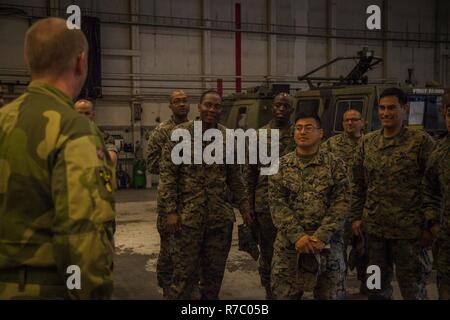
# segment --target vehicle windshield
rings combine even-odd
[[[407,121],[408,125],[423,125],[425,130],[429,132],[445,130],[445,125],[444,120],[441,114],[442,98],[441,96],[431,95],[409,95],[409,103],[410,107]]]

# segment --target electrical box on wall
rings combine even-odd
[[[133,113],[134,121],[141,121],[142,115],[142,107],[140,102],[134,102],[133,105]]]

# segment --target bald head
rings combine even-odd
[[[173,116],[174,116],[177,121],[182,122],[187,121],[187,117],[190,110],[190,107],[186,93],[182,90],[174,90],[170,95],[170,102],[169,107],[172,111]]]
[[[295,105],[294,104],[294,99],[290,94],[282,92],[282,93],[277,94],[274,99],[274,103],[278,103],[281,102],[289,104],[291,106]]]
[[[186,93],[182,90],[175,90],[171,92],[170,97],[170,103],[172,103],[173,99],[180,98],[180,97],[183,98],[187,98],[187,97]]]
[[[86,116],[87,117],[92,121],[96,120],[95,119],[95,112],[93,103],[91,101],[83,99],[81,99],[77,101],[74,106],[75,111]]]
[[[86,55],[88,48],[88,43],[82,31],[75,29],[71,30],[67,28],[65,20],[58,18],[48,18],[37,21],[28,30],[25,37],[25,58],[33,78],[48,76],[58,76],[76,68],[77,60],[81,54]]]

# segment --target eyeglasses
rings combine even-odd
[[[312,125],[304,125],[306,126],[300,125],[295,125],[295,130],[297,130],[301,132],[304,129],[305,132],[308,133],[312,132],[315,129],[321,129],[318,127],[316,127]]]
[[[344,119],[343,122],[354,122],[359,121],[362,119],[360,118],[347,118],[349,119]]]

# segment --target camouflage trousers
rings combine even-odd
[[[349,255],[348,250],[351,245],[351,240],[352,236],[346,231],[344,236],[343,253],[343,266],[342,266],[337,285],[337,290],[336,295],[338,300],[345,300],[347,296],[347,278],[349,270]],[[355,259],[355,263],[354,267],[357,273],[357,279],[361,282],[360,289],[360,293],[366,294],[366,275],[367,263],[362,259]]]
[[[159,214],[157,220],[157,227],[160,237],[160,249],[158,257],[156,269],[158,285],[163,289],[165,295],[170,285],[172,277],[173,271],[173,265],[172,260],[170,256],[170,234],[164,230],[164,220],[163,216]]]
[[[438,286],[439,299],[446,300],[450,300],[450,241],[438,239],[435,244],[433,250],[434,260],[434,264],[437,271],[437,288]]]
[[[173,264],[170,252],[170,247],[171,235],[166,231],[164,226],[165,222],[164,216],[158,215],[157,222],[157,227],[160,237],[160,249],[158,257],[156,269],[157,275],[158,286],[163,289],[163,297],[168,298],[169,289],[172,281],[173,269]],[[193,288],[192,293],[191,300],[197,300],[200,298],[199,295],[198,283],[200,275],[200,268],[197,268],[196,280]]]
[[[348,265],[348,248],[349,247],[345,246],[343,252],[344,253],[343,258],[343,268],[341,268],[337,285],[337,289],[336,296],[338,300],[345,300],[347,297],[347,281],[349,268]],[[357,278],[360,282],[360,293],[365,295],[367,291],[366,286],[366,276],[367,264],[362,262],[359,259],[355,267],[357,275]]]
[[[183,225],[181,231],[170,237],[170,253],[173,264],[173,274],[168,296],[169,299],[177,299],[186,300],[191,299],[194,288],[198,281],[198,268],[201,270],[199,289],[202,300],[218,300],[221,287],[227,259],[231,246],[233,224],[231,222],[223,226],[211,228],[206,226],[201,229],[192,228]]]
[[[427,252],[421,246],[420,239],[385,239],[368,235],[368,266],[374,265],[379,266],[381,273],[381,289],[372,289],[368,288],[367,292],[369,300],[377,300],[392,299],[393,288],[391,283],[393,279],[395,265],[396,276],[403,300],[423,300],[427,299],[426,285],[427,279],[431,271],[431,262]]]
[[[341,300],[345,300],[347,295],[347,278],[348,272],[347,255],[348,257],[347,251],[348,247],[345,243],[344,245],[343,252],[343,266],[340,270],[338,277],[338,280],[336,286],[336,299]]]
[[[351,235],[351,230],[350,223],[346,221],[344,229],[345,230],[343,238],[344,238],[343,249],[343,264],[340,270],[339,276],[336,288],[337,288],[336,293],[336,298],[339,300],[345,300],[347,293],[347,288],[348,260],[348,247],[350,243]]]
[[[260,255],[258,263],[259,264],[258,268],[260,277],[261,285],[265,288],[266,292],[266,298],[270,299],[272,297],[271,290],[271,266],[275,239],[277,234],[277,230],[273,224],[272,219],[270,212],[263,213],[255,213],[256,221],[257,225],[258,239],[258,243],[260,251]]]
[[[294,245],[282,234],[278,233],[274,245],[274,253],[272,261],[272,271],[271,278],[272,292],[275,299],[282,300],[296,300],[301,299],[305,291],[313,291],[315,299],[326,300],[336,299],[336,288],[343,263],[343,248],[342,243],[337,243],[333,244],[331,249],[320,251],[320,271],[316,274],[299,272],[298,259],[298,255]]]

